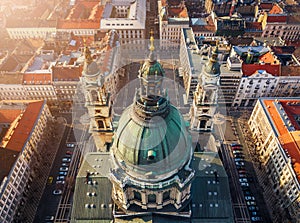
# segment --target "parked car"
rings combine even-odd
[[[244,159],[245,157],[243,153],[234,153],[234,158],[240,158]]]
[[[65,184],[65,181],[63,180],[58,180],[60,181],[56,181],[56,184]]]
[[[247,178],[247,175],[245,174],[238,174],[239,178]]]
[[[64,180],[65,178],[65,176],[57,176],[56,180],[57,178],[58,182],[60,180]]]
[[[264,220],[262,218],[258,216],[253,216],[255,217],[251,217],[251,221],[256,222],[261,222]]]
[[[53,193],[53,195],[61,195],[62,194],[62,190],[54,190]]]
[[[67,156],[68,155],[72,155],[73,153],[74,152],[67,150],[69,151],[66,151]]]
[[[67,174],[67,172],[62,171],[61,170],[58,174],[62,176],[66,176]]]
[[[231,146],[240,146],[241,147],[243,145],[236,143],[232,143]]]
[[[249,187],[249,183],[245,182],[240,182],[240,185],[243,186]]]
[[[244,195],[247,196],[251,196],[252,195],[251,191],[244,191]]]
[[[235,155],[236,154],[242,154],[244,153],[240,150],[233,150],[233,154]]]
[[[251,187],[247,186],[241,185],[242,190],[244,191],[248,191],[250,188]]]
[[[67,143],[66,146],[70,148],[74,148],[75,146],[75,144],[73,143]]]
[[[250,215],[253,216],[257,216],[258,214],[258,212],[256,211],[250,212]]]
[[[51,223],[54,222],[55,217],[53,216],[46,216],[45,218],[45,222],[47,223]]]
[[[64,158],[63,157],[62,162],[71,162],[71,159],[69,158]]]
[[[67,167],[60,167],[60,171],[64,171],[64,172],[68,171],[69,168]]]
[[[246,204],[249,206],[256,206],[256,202],[254,201],[246,201]]]
[[[243,161],[245,160],[242,158],[234,158],[234,159],[236,162]]]
[[[53,177],[51,176],[49,176],[47,183],[48,185],[52,184],[53,180]]]
[[[245,166],[245,163],[243,162],[236,162],[234,163],[238,166]]]
[[[251,196],[245,196],[245,200],[248,201],[255,201],[255,197]]]
[[[60,166],[67,167],[70,165],[68,163],[62,163],[62,165]]]
[[[238,170],[238,173],[241,174],[246,174],[247,173],[246,170]]]
[[[251,211],[257,211],[260,209],[258,207],[254,205],[255,206],[248,206],[248,210]]]
[[[244,167],[245,166],[237,165],[236,167],[238,171],[242,170],[246,171]]]
[[[233,150],[241,151],[243,149],[240,147],[232,147],[232,151]]]
[[[69,154],[67,154],[66,153],[65,158],[71,158],[73,156]]]
[[[242,183],[243,182],[248,183],[248,182],[247,178],[239,178],[239,182]]]

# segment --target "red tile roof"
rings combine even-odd
[[[295,121],[295,116],[300,116],[300,99],[278,99],[279,102],[283,108],[283,110],[287,115],[295,129],[295,131],[289,131],[289,130],[284,122],[274,103],[278,103],[273,100],[264,100],[263,102],[269,114],[268,116],[271,118],[275,126],[274,126],[277,130],[278,134],[278,138],[284,150],[288,153],[291,158],[293,165],[295,171],[299,181],[300,181],[300,127],[296,120]]]
[[[287,16],[283,15],[268,15],[267,19],[267,23],[276,23],[274,22],[279,23],[286,23],[287,21]]]
[[[78,81],[82,74],[82,66],[54,66],[53,69],[53,81]]]
[[[99,29],[100,27],[100,20],[89,20],[85,19],[87,20],[59,20],[57,24],[57,28],[60,29]]]
[[[23,78],[23,84],[33,84],[38,85],[51,84],[52,82],[52,74],[50,73],[24,73]]]
[[[29,103],[22,116],[15,128],[10,134],[10,138],[8,142],[5,147],[6,148],[11,150],[20,152],[29,138],[31,133],[34,129],[36,123],[45,104],[45,101],[36,101],[38,102],[33,102]]]
[[[18,109],[1,109],[0,112],[0,123],[11,123],[20,115],[22,110]]]
[[[244,76],[249,76],[256,72],[258,70],[266,70],[268,74],[269,73],[275,76],[280,76],[281,74],[281,65],[279,64],[249,64],[243,63],[242,66],[242,71]]]
[[[279,4],[274,4],[272,8],[269,12],[269,14],[279,14],[283,13],[283,9],[282,8],[277,5]]]

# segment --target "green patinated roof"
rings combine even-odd
[[[156,61],[151,62],[150,60],[146,61],[145,61],[140,71],[141,76],[145,78],[149,76],[155,76],[153,75],[161,76],[165,76],[165,72],[160,63]]]
[[[196,176],[193,182],[192,187],[192,199],[191,203],[192,207],[192,222],[199,222],[222,223],[234,223],[232,205],[227,175],[220,159],[216,152],[204,152],[202,153],[194,153],[194,159],[192,163],[192,167],[196,170]],[[218,177],[218,182],[216,181],[214,171],[217,171]]]
[[[191,138],[186,126],[186,124],[180,113],[175,107],[171,106],[168,114],[164,119],[160,116],[155,116],[150,123],[139,121],[132,115],[133,111],[132,112],[133,107],[129,106],[123,113],[120,119],[118,127],[114,137],[114,143],[113,148],[115,156],[120,160],[125,162],[129,166],[135,165],[138,166],[147,165],[147,172],[153,172],[153,174],[163,174],[181,167],[188,160],[191,149]],[[155,156],[154,160],[149,163],[148,156],[150,152],[154,152]]]
[[[111,158],[109,153],[88,153],[85,157],[79,171],[76,181],[72,211],[72,216],[71,223],[82,223],[86,222],[93,223],[101,223],[110,222],[112,218],[112,201],[111,197],[112,189],[112,184],[108,178],[109,170],[111,166],[110,159]],[[89,180],[94,184],[86,184],[86,178],[87,170],[90,174]],[[87,204],[93,204],[96,206],[93,208],[86,208],[85,205]],[[88,195],[88,193],[95,193],[95,196],[91,195]]]

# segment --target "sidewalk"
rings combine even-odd
[[[49,121],[49,125],[43,135],[41,142],[41,151],[39,156],[41,159],[38,166],[36,171],[35,178],[33,179],[28,192],[28,197],[23,209],[22,213],[19,218],[19,220],[14,221],[16,222],[25,223],[29,223],[33,222],[40,200],[46,185],[51,168],[63,136],[65,129],[66,125],[66,121],[63,117],[59,117],[54,122]]]

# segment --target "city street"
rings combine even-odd
[[[257,179],[255,170],[254,165],[257,165],[257,158],[252,149],[253,145],[251,139],[248,135],[250,130],[246,123],[249,117],[250,112],[247,111],[243,112],[237,112],[231,113],[227,118],[225,125],[216,125],[216,136],[222,140],[221,153],[223,164],[227,172],[229,179],[230,186],[233,205],[234,214],[236,222],[240,223],[245,222],[250,222],[250,215],[244,197],[245,197],[241,188],[239,180],[239,175],[235,164],[233,152],[231,145],[233,143],[241,144],[241,151],[245,157],[243,161],[245,164],[244,168],[246,173],[247,179],[249,180],[250,192],[254,196],[256,205],[259,209],[258,213],[263,219],[267,223],[272,222],[269,215],[264,199],[262,195],[262,190],[260,185]]]

